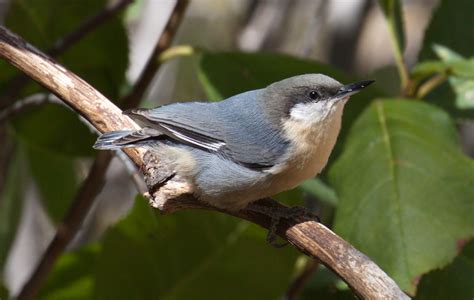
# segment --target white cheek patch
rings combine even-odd
[[[319,122],[326,118],[330,112],[333,105],[332,105],[331,101],[320,101],[315,103],[298,103],[291,109],[290,113],[290,117],[295,120],[306,122]]]
[[[294,106],[290,111],[290,116],[293,120],[311,123],[317,123],[322,121],[335,112],[339,109],[341,109],[347,101],[349,97],[340,100],[332,101],[323,101],[307,103],[299,103]]]

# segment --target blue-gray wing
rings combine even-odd
[[[278,163],[287,150],[288,142],[282,137],[278,128],[271,124],[264,114],[258,96],[258,91],[251,91],[228,99],[221,102],[211,103],[192,102],[172,104],[153,109],[133,109],[124,113],[139,121],[144,125],[158,130],[172,139],[179,142],[219,154],[247,167],[254,169],[268,168]]]

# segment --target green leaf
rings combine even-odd
[[[413,80],[420,81],[433,75],[434,74],[438,73],[442,74],[448,72],[450,68],[450,65],[445,63],[445,62],[438,60],[429,60],[418,63],[414,66],[411,72],[412,78]]]
[[[450,75],[453,76],[474,79],[474,57],[467,59],[462,56],[458,53],[447,47],[440,45],[435,45],[433,48],[435,53],[442,62],[450,68]]]
[[[449,78],[449,82],[454,91],[456,95],[455,102],[456,107],[462,110],[471,110],[471,113],[474,109],[474,79],[467,79],[456,77]]]
[[[419,80],[430,76],[436,73],[445,73],[451,76],[453,76],[474,79],[474,58],[467,59],[450,49],[444,46],[436,45],[432,48],[440,60],[427,60],[419,63],[414,66],[412,72],[413,78]]]
[[[347,285],[338,277],[332,271],[321,265],[320,265],[304,288],[301,294],[300,300],[320,299],[331,300],[336,300],[355,299],[354,295]]]
[[[433,89],[427,97],[428,101],[441,107],[451,113],[451,115],[458,119],[474,119],[474,58],[466,59],[457,53],[446,47],[439,45],[435,45],[434,50],[441,61],[428,61],[417,65],[414,69],[413,74],[417,80],[427,77],[435,73],[444,74],[448,76],[448,84],[443,84],[437,88]]]
[[[332,77],[343,83],[348,83],[358,81],[354,78],[351,78],[339,71],[329,66],[317,62],[279,54],[261,53],[221,52],[223,53],[204,53],[201,59],[199,73],[199,77],[208,97],[213,101],[221,100],[239,93],[255,89],[263,88],[272,83],[293,76],[309,73],[321,73]],[[337,157],[345,138],[345,134],[350,125],[369,103],[374,98],[382,94],[371,86],[366,90],[351,97],[351,100],[346,104],[343,119],[343,126],[336,147],[331,156],[331,160]]]
[[[415,300],[428,300],[461,299],[473,299],[474,295],[474,286],[472,280],[474,277],[474,242],[472,241],[467,245],[466,245],[459,256],[448,266],[441,270],[436,270],[424,275],[419,285],[418,291]]]
[[[461,60],[465,59],[464,58],[464,57],[456,52],[445,46],[439,44],[435,44],[434,46],[433,44],[433,50],[436,54],[439,59],[444,62],[453,62]]]
[[[3,270],[4,264],[17,230],[18,224],[22,209],[25,178],[24,166],[23,162],[25,158],[24,150],[20,148],[14,154],[7,173],[4,187],[0,195],[0,270]]]
[[[457,53],[446,47],[437,45],[434,50],[440,59],[445,63],[450,65],[453,75],[449,77],[449,82],[456,95],[455,104],[458,109],[470,109],[474,110],[474,58],[467,60]]]
[[[474,58],[467,59],[448,48],[440,45],[435,45],[433,48],[440,60],[429,60],[421,62],[414,66],[412,73],[413,78],[416,80],[424,79],[436,73],[442,74],[474,80]]]
[[[41,196],[41,199],[49,215],[53,221],[58,222],[64,217],[76,193],[78,184],[77,185],[76,171],[74,165],[74,160],[69,157],[65,157],[60,155],[39,149],[28,148],[28,157],[30,165],[30,169]]]
[[[338,205],[338,199],[336,194],[332,187],[325,183],[321,179],[315,178],[307,180],[301,184],[301,188],[305,191],[311,194],[320,200],[334,207]]]
[[[113,98],[118,96],[118,89],[124,80],[124,76],[128,61],[128,43],[125,29],[120,18],[111,18],[111,19],[91,32],[82,40],[66,51],[60,58],[60,62],[98,89],[107,96]],[[102,0],[65,1],[60,0],[13,0],[7,13],[5,23],[12,30],[20,35],[37,48],[44,50],[51,47],[56,41],[77,28],[85,19],[94,15],[108,5],[108,1]]]
[[[128,43],[125,29],[120,18],[115,17],[100,26],[64,53],[58,60],[62,64],[77,74],[111,99],[118,98],[119,90],[125,79],[125,72],[128,61]],[[100,0],[67,1],[59,0],[12,0],[10,5],[5,22],[10,29],[20,35],[37,48],[44,50],[51,47],[54,42],[73,31],[87,18],[94,15],[108,5],[109,1]],[[94,139],[93,135],[78,119],[76,115],[64,109],[52,108],[47,108],[30,112],[29,116],[15,122],[15,128],[19,135],[38,146],[70,155],[89,155],[93,153],[91,147]],[[1,91],[7,90],[6,85],[10,84],[10,79],[19,72],[13,69],[4,62],[0,62],[0,83]],[[43,90],[36,84],[31,83],[20,94],[20,98]]]
[[[84,247],[80,250],[63,254],[56,263],[48,278],[44,287],[40,290],[39,299],[87,299],[91,299],[93,290],[95,268],[99,254],[100,246],[95,244]]]
[[[472,97],[469,93],[472,89],[471,81],[467,81],[462,79],[455,80],[449,79],[449,81],[444,83],[427,95],[426,100],[430,103],[438,106],[442,108],[446,111],[458,121],[461,120],[470,120],[474,119],[474,108],[472,105]],[[459,93],[458,95],[456,90],[452,84],[456,84]]]
[[[461,153],[456,129],[448,115],[439,109],[424,103],[399,99],[374,102],[360,117],[352,127],[343,153],[330,171],[330,180],[340,198],[334,226],[335,230],[357,248],[369,256],[387,272],[406,292],[415,293],[415,279],[422,274],[445,265],[456,256],[456,242],[471,236],[474,229],[474,219],[472,215],[474,208],[474,161]]]
[[[103,250],[97,263],[97,280],[95,284],[95,297],[100,299],[274,299],[281,296],[290,280],[297,252],[292,248],[274,249],[265,242],[265,231],[253,225],[213,212],[195,211],[184,211],[165,216],[158,215],[140,198],[129,216],[106,234],[103,245]]]
[[[293,76],[309,73],[322,73],[333,77],[342,82],[348,82],[352,81],[347,76],[331,67],[315,62],[285,55],[268,53],[221,52],[223,53],[204,53],[201,59],[199,73],[199,77],[204,87],[207,94],[211,101],[216,101],[250,90],[263,88],[274,82]]]
[[[13,124],[16,136],[18,138],[31,147],[42,149],[59,155],[78,156],[84,156],[93,154],[92,145],[96,137],[79,119],[79,115],[58,104],[46,104],[33,111],[24,112],[14,120]]]
[[[474,53],[474,26],[471,26],[472,18],[472,13],[474,10],[474,2],[471,0],[459,0],[455,1],[447,0],[441,0],[432,18],[424,37],[423,47],[420,53],[420,60],[434,58],[432,47],[436,44],[441,44],[449,46],[450,48],[464,56],[469,57]]]

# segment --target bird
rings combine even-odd
[[[323,170],[327,163],[340,131],[344,106],[351,96],[375,81],[367,80],[345,85],[324,74],[305,74],[288,78],[271,84],[264,88],[244,92],[218,102],[187,102],[170,104],[151,109],[133,109],[122,112],[142,126],[137,130],[125,130],[106,132],[99,137],[93,148],[105,150],[116,150],[129,147],[144,147],[154,154],[176,174],[187,180],[191,184],[194,195],[197,199],[220,209],[231,211],[238,211],[255,201],[294,188],[306,179],[313,178]]]

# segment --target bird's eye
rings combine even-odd
[[[313,90],[314,91],[310,91],[309,93],[309,97],[314,100],[318,99],[320,96],[318,92]]]

